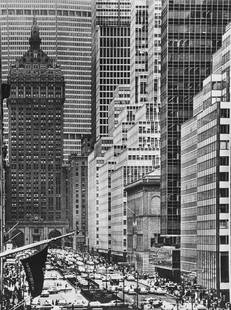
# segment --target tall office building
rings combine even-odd
[[[7,77],[10,67],[14,60],[27,50],[27,34],[30,29],[33,15],[37,16],[43,41],[42,44],[44,51],[57,61],[61,66],[65,79],[66,95],[64,109],[64,159],[66,161],[71,153],[80,153],[81,147],[81,136],[91,134],[91,7],[90,0],[50,0],[46,1],[40,0],[22,1],[12,0],[2,0],[0,3],[0,23],[2,30],[2,76],[4,81]],[[7,110],[5,110],[5,115],[4,119],[5,127],[5,138],[8,139],[8,125]]]
[[[1,253],[3,250],[3,236],[4,230],[3,232],[4,218],[4,184],[5,182],[4,177],[3,158],[2,149],[3,151],[3,128],[1,125],[0,130],[0,249]],[[2,90],[1,71],[1,27],[0,30],[0,103],[2,107]],[[2,260],[0,260],[0,277],[2,278],[3,267],[2,264]],[[3,116],[2,113],[2,109],[0,106],[0,119],[2,125]],[[0,289],[2,289],[2,280],[0,280]]]
[[[69,157],[68,166],[68,204],[70,211],[70,225],[72,230],[78,231],[73,240],[73,249],[79,248],[82,250],[84,249],[86,244],[87,226],[87,216],[88,188],[88,183],[87,185],[88,177],[88,159],[87,154],[81,156],[73,154]]]
[[[92,132],[94,141],[98,141],[102,137],[108,137],[108,106],[113,98],[113,92],[119,84],[130,84],[130,0],[112,0],[108,1],[98,0],[94,0],[92,3]]]
[[[169,0],[164,0],[162,10],[162,36],[161,40],[162,48],[161,103],[161,208],[162,215],[161,230],[162,235],[166,237],[165,244],[179,244],[180,228],[180,218],[181,214],[180,205],[180,132],[181,124],[192,116],[192,107],[193,95],[201,89],[203,79],[210,74],[211,66],[211,56],[221,45],[222,35],[231,16],[231,2],[228,0],[220,0],[199,1],[191,0],[187,1]]]
[[[156,103],[155,105],[156,113],[156,119],[160,120],[159,119],[160,98],[161,66],[161,8],[162,10],[161,0],[148,0],[148,72],[147,89],[148,101]]]
[[[218,296],[222,296],[225,301],[230,301],[231,291],[230,281],[231,277],[230,262],[230,76],[231,24],[229,24],[223,37],[222,47],[214,54],[212,74],[204,80],[202,91],[194,97],[193,108],[193,118],[182,124],[182,145],[181,154],[182,158],[181,171],[182,175],[181,198],[182,203],[181,236],[181,266],[184,271],[196,271],[198,284],[209,289],[215,289]]]
[[[135,0],[131,2],[131,104],[146,102],[147,100],[147,85],[148,63],[148,0]]]
[[[9,129],[10,133],[9,154],[9,187],[7,191],[7,197],[6,220],[9,227],[19,221],[18,227],[24,235],[24,243],[30,243],[56,235],[65,233],[68,228],[68,222],[66,212],[65,196],[63,192],[62,164],[63,160],[63,113],[65,96],[64,77],[60,68],[40,47],[41,41],[36,18],[34,18],[29,41],[30,46],[28,51],[12,65],[8,77],[8,82],[11,86],[9,99],[7,101],[9,112]]]

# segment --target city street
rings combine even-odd
[[[107,267],[107,273],[102,262],[96,263],[99,258],[94,258],[89,255],[83,259],[79,254],[69,253],[65,256],[62,250],[52,250],[52,258],[47,265],[48,269],[45,274],[44,289],[41,297],[34,299],[33,304],[68,305],[80,305],[84,306],[88,305],[88,299],[83,296],[81,289],[86,292],[97,289],[107,294],[113,294],[114,304],[118,305],[124,302],[132,307],[137,307],[137,300],[138,302],[138,306],[141,310],[143,305],[148,299],[152,299],[159,303],[159,308],[164,301],[172,305],[176,305],[176,299],[163,291],[163,296],[149,291],[154,288],[153,284],[156,279],[138,279],[138,289],[139,293],[137,295],[137,281],[131,274],[127,273],[123,282],[123,276],[117,265]],[[89,306],[97,305],[96,301],[92,302],[89,299]],[[54,266],[58,263],[58,269],[54,270]],[[102,299],[98,304],[99,305],[103,305]],[[156,303],[155,308],[158,308]]]
[[[197,297],[192,304],[184,290],[184,297],[176,299],[174,295],[180,289],[179,285],[161,278],[156,274],[144,275],[140,275],[136,278],[137,273],[132,269],[121,270],[117,264],[110,263],[102,257],[98,255],[95,256],[88,253],[74,252],[73,250],[55,249],[50,249],[48,253],[45,273],[44,278],[43,289],[39,297],[30,300],[28,293],[28,286],[23,273],[18,265],[19,261],[12,260],[7,262],[8,275],[6,281],[8,290],[13,293],[9,295],[9,299],[15,304],[15,290],[21,282],[24,288],[23,291],[23,298],[30,309],[50,310],[71,309],[135,309],[139,308],[144,310],[158,308],[164,310],[205,310],[207,309]],[[14,275],[16,286],[11,281],[12,275]]]
[[[124,284],[124,292],[125,290],[124,296],[124,300],[130,304],[138,305],[137,304],[137,295],[136,291],[137,285],[137,281],[129,281],[125,279]],[[151,298],[159,300],[168,302],[174,305],[176,304],[176,299],[167,294],[161,295],[157,295],[153,293],[144,293],[146,294],[139,293],[138,296],[138,304],[140,307],[145,298],[146,299]],[[100,286],[106,289],[106,285],[107,286],[108,290],[114,289],[112,290],[115,291],[115,287],[112,287],[109,282],[111,281],[109,279],[107,285],[105,280],[103,281],[98,279],[94,281]],[[118,286],[116,286],[121,288],[118,290],[117,296],[123,300],[123,293],[121,290],[122,287],[123,289],[123,281],[120,281]],[[149,286],[142,283],[142,282],[138,281],[138,286],[139,290],[145,289],[149,288]],[[131,293],[130,294],[126,292],[126,288],[127,289],[131,288],[135,291]],[[110,278],[110,274],[109,273],[108,278]]]
[[[57,306],[68,305],[77,305],[88,306],[88,300],[82,296],[79,289],[77,291],[67,280],[63,279],[62,275],[56,270],[47,270],[45,273],[45,277],[43,289],[41,296],[37,297],[32,300],[32,306],[36,305],[38,306],[42,305],[51,306],[59,305]]]

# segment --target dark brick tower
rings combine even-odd
[[[11,68],[8,78],[8,82],[11,86],[10,96],[7,102],[9,110],[9,128],[10,132],[9,147],[9,170],[6,219],[9,227],[19,221],[18,229],[21,233],[20,243],[28,243],[64,233],[67,228],[66,207],[62,193],[63,189],[62,182],[63,140],[63,110],[65,91],[64,78],[60,67],[42,51],[40,46],[41,42],[36,18],[34,18],[29,41],[30,45],[29,49]]]

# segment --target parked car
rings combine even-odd
[[[166,294],[166,290],[163,289],[159,287],[157,288],[156,289],[154,293],[154,294],[159,295],[165,295]]]
[[[135,295],[136,293],[134,288],[129,288],[128,293],[130,295]]]
[[[47,290],[43,290],[40,296],[43,297],[49,297],[49,291]]]
[[[146,287],[140,287],[139,290],[139,294],[148,294],[149,293],[149,289]]]
[[[59,291],[56,286],[53,286],[48,289],[49,294],[55,294],[59,292]]]
[[[129,275],[126,277],[127,281],[135,281],[135,277],[133,275]]]

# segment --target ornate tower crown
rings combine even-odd
[[[39,34],[39,28],[37,24],[37,20],[35,16],[33,19],[33,24],[31,30],[31,36],[29,40],[29,43],[32,50],[39,50],[40,48],[41,40]]]

